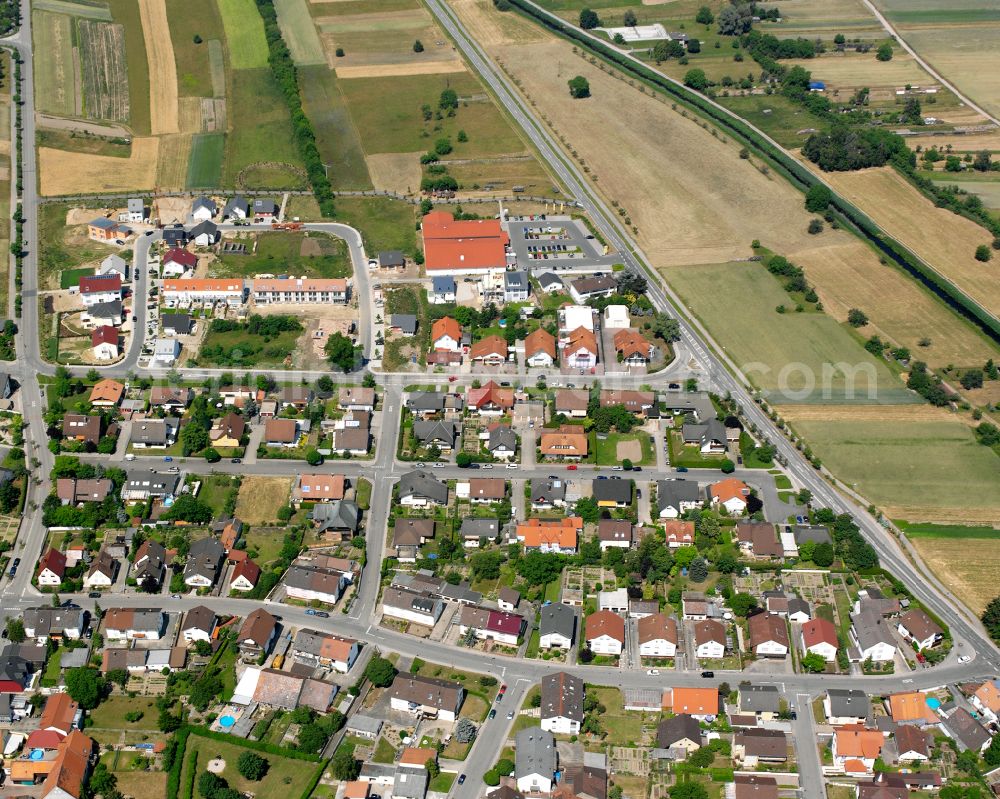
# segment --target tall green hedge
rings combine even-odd
[[[526,16],[615,66],[647,85],[671,96],[681,103],[713,121],[718,126],[769,161],[770,165],[804,193],[819,181],[809,170],[761,135],[744,121],[710,102],[706,98],[627,56],[540,8],[528,0],[510,0],[511,5]],[[834,192],[830,206],[881,252],[919,280],[952,308],[974,323],[995,341],[1000,342],[1000,323],[980,305],[966,296],[954,285],[894,239],[884,233],[867,215]]]
[[[303,110],[296,67],[283,39],[272,0],[255,0],[258,10],[264,22],[265,34],[269,50],[268,63],[290,111],[293,128],[293,138],[304,165],[315,197],[324,216],[330,217],[334,216],[334,194],[317,147],[315,132],[310,121]]]

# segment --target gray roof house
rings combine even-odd
[[[553,272],[544,272],[537,277],[541,290],[550,293],[560,292],[565,290],[565,286],[561,278]]]
[[[467,517],[463,519],[460,531],[462,538],[466,541],[474,541],[477,546],[480,538],[494,539],[500,531],[500,524],[498,519],[494,518],[477,518]]]
[[[577,622],[577,615],[575,610],[570,606],[560,603],[552,603],[541,608],[540,615],[540,638],[544,639],[548,636],[554,635],[567,639],[572,643],[575,637]]]
[[[214,585],[219,573],[225,553],[224,548],[217,538],[209,536],[192,543],[190,549],[184,571],[184,581],[186,585],[194,587],[209,587]]]
[[[518,302],[527,300],[530,293],[530,284],[526,272],[522,271],[508,271],[504,273],[504,302]]]
[[[405,256],[401,251],[395,250],[389,251],[382,251],[378,253],[378,262],[380,267],[385,268],[402,268],[405,264]]]
[[[741,713],[755,714],[768,713],[778,714],[781,697],[777,686],[771,685],[742,685],[739,689],[739,706]]]
[[[487,450],[492,453],[501,452],[516,452],[517,446],[517,436],[511,428],[505,425],[500,425],[489,431],[489,437],[487,441]]]
[[[171,335],[187,335],[193,330],[193,322],[190,314],[164,314],[161,318],[164,333]]]
[[[208,212],[209,217],[214,216],[217,210],[217,205],[213,199],[203,196],[199,196],[193,201],[192,208],[192,212],[193,214],[199,211]]]
[[[533,508],[565,507],[566,487],[566,480],[555,477],[547,478],[532,478],[530,486],[531,503]]]
[[[546,793],[550,790],[557,764],[557,753],[553,734],[538,727],[529,727],[519,731],[515,738],[515,775],[518,789],[523,791],[542,792]]]
[[[702,732],[698,721],[688,713],[682,713],[662,721],[657,728],[657,744],[660,748],[668,749],[687,740],[699,748],[702,738]]]
[[[146,419],[134,422],[131,431],[130,443],[134,446],[143,447],[166,447],[176,441],[180,420],[173,417],[167,417],[163,419]]]
[[[85,611],[78,607],[71,608],[59,607],[37,607],[25,609],[23,616],[23,623],[26,635],[30,638],[42,639],[53,635],[62,637],[79,638],[85,626]]]
[[[605,506],[611,502],[618,507],[626,507],[631,504],[633,495],[633,480],[612,479],[596,479],[592,481],[592,495],[594,500]]]
[[[983,727],[976,720],[965,708],[959,707],[944,722],[945,731],[959,743],[962,748],[979,753],[987,747],[992,739],[990,733]]]
[[[119,274],[124,282],[128,273],[128,263],[117,254],[111,254],[103,260],[97,270],[97,275],[115,274]]]
[[[871,704],[867,695],[863,690],[855,689],[832,689],[827,690],[827,697],[823,704],[829,719],[867,719],[871,712]]]
[[[457,425],[453,422],[437,420],[438,421],[416,421],[413,425],[413,433],[416,439],[424,446],[437,446],[441,449],[449,450],[453,449],[457,435]]]
[[[704,497],[698,483],[694,481],[682,480],[657,480],[657,505],[660,517],[670,517],[682,515],[686,510],[700,506],[704,502]]]
[[[309,516],[320,532],[332,531],[348,531],[352,533],[357,531],[360,523],[361,511],[355,502],[344,500],[337,500],[333,501],[320,503],[314,506]]]
[[[450,276],[434,276],[432,279],[432,286],[431,293],[434,300],[440,302],[446,302],[454,301],[457,289],[455,279]]]
[[[428,780],[428,772],[424,769],[397,767],[395,774],[391,793],[392,799],[424,799],[427,790]]]
[[[541,721],[560,717],[578,723],[582,723],[584,716],[584,681],[566,672],[557,672],[543,676],[541,683]]]
[[[242,218],[246,218],[249,212],[249,204],[245,198],[240,195],[236,195],[225,204],[223,211],[223,219],[231,217]]]
[[[404,474],[400,479],[398,485],[398,494],[401,504],[425,504],[429,503],[443,505],[448,503],[448,486],[435,478],[420,471],[415,470]]]
[[[390,318],[390,328],[397,329],[404,335],[415,335],[417,328],[417,319],[416,315],[410,314],[393,314]]]
[[[203,220],[191,228],[189,236],[199,244],[213,244],[218,240],[219,234],[217,225],[209,220]]]
[[[698,445],[703,451],[707,450],[720,451],[727,447],[727,432],[724,424],[720,420],[712,418],[703,423],[691,424],[684,424],[682,428],[682,436],[685,443]]]
[[[174,495],[180,476],[176,474],[163,474],[150,470],[127,471],[125,484],[122,489],[122,497],[126,500],[147,499],[151,497],[161,498]]]

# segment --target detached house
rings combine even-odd
[[[699,721],[687,713],[680,713],[660,722],[657,728],[657,746],[662,749],[680,748],[689,753],[698,750],[702,744],[702,733]]]
[[[194,542],[191,545],[184,571],[184,583],[190,587],[197,588],[208,588],[214,585],[219,575],[225,554],[224,548],[218,539],[210,536]]]
[[[694,628],[695,636],[696,656],[700,659],[719,659],[724,656],[727,642],[725,628],[722,623],[709,619],[697,623]]]
[[[872,774],[875,761],[881,756],[884,738],[880,731],[854,727],[835,729],[831,748],[833,760],[833,767],[848,774],[859,775]]]
[[[431,337],[432,349],[450,352],[460,352],[462,335],[461,326],[455,319],[446,316],[434,322],[432,326]]]
[[[428,299],[431,304],[448,304],[456,302],[456,283],[453,277],[449,275],[432,276],[432,286],[428,295]]]
[[[137,550],[133,564],[132,573],[136,580],[141,585],[149,580],[153,580],[157,586],[161,585],[164,576],[166,556],[165,548],[158,542],[152,539],[145,539]]]
[[[835,625],[826,618],[817,617],[803,624],[801,631],[803,649],[808,653],[820,654],[828,662],[835,662],[839,645],[837,631]]]
[[[626,328],[615,331],[613,342],[619,361],[631,365],[644,366],[651,362],[655,347],[648,341],[635,329]]]
[[[530,500],[532,510],[547,510],[553,508],[566,506],[566,482],[560,478],[550,477],[546,478],[532,478],[530,484]]]
[[[561,459],[578,460],[587,457],[589,449],[588,438],[582,427],[574,425],[565,425],[554,430],[544,430],[540,437],[539,450],[544,457]]]
[[[517,646],[526,622],[523,617],[509,612],[470,605],[463,605],[460,612],[459,625],[459,633],[464,636],[471,629],[475,637],[481,640],[493,640],[505,645],[513,647]]]
[[[405,474],[400,479],[398,485],[398,497],[400,504],[410,507],[427,507],[433,505],[447,505],[449,491],[447,485],[421,471],[414,470]]]
[[[467,394],[466,402],[468,407],[482,415],[502,415],[510,412],[515,403],[514,393],[513,389],[500,387],[495,381],[491,380],[479,388],[470,388]]]
[[[835,689],[830,688],[823,700],[824,713],[828,724],[832,726],[863,725],[871,712],[871,704],[867,695],[863,690]]]
[[[79,278],[79,293],[85,307],[89,307],[99,304],[122,300],[122,279],[120,274],[116,273],[108,273],[110,274],[85,276]]]
[[[103,626],[106,637],[111,640],[125,641],[140,640],[159,640],[165,631],[167,620],[166,615],[161,609],[141,608],[113,608],[106,611],[103,621]]]
[[[237,642],[244,659],[253,660],[268,652],[277,636],[278,628],[276,618],[265,610],[258,608],[250,613],[246,618],[237,636]]]
[[[899,633],[907,640],[915,644],[919,650],[935,647],[944,638],[944,631],[926,612],[919,608],[915,608],[902,615],[899,620],[897,628]]]
[[[188,643],[199,641],[211,642],[216,626],[216,614],[210,609],[204,606],[196,606],[186,613],[181,625],[181,631],[184,641]]]
[[[788,654],[789,642],[786,621],[781,617],[771,613],[763,612],[749,618],[748,623],[751,650],[759,657],[783,657]]]
[[[712,506],[720,505],[733,515],[743,514],[747,507],[747,499],[750,495],[750,488],[743,482],[734,478],[728,478],[711,485],[709,491]]]
[[[878,663],[890,662],[895,659],[896,649],[895,639],[887,623],[876,610],[870,607],[863,607],[859,612],[851,615],[851,639],[857,651],[856,659],[860,661],[871,660]]]
[[[728,447],[727,430],[723,423],[718,419],[712,418],[703,423],[687,423],[682,426],[682,438],[685,445],[698,447],[699,451],[704,454],[722,454],[726,452]]]
[[[584,682],[579,678],[565,672],[559,672],[543,676],[541,683],[541,708],[540,721],[542,729],[551,733],[570,735],[579,734],[584,716]]]
[[[39,586],[59,586],[62,582],[66,568],[66,558],[64,554],[51,546],[44,554],[38,563],[37,580]]]
[[[83,581],[83,585],[85,589],[104,588],[109,588],[114,584],[119,572],[119,562],[103,548],[94,559]]]
[[[524,341],[524,353],[525,363],[530,367],[541,367],[546,368],[554,365],[557,353],[555,337],[541,327],[527,335]]]
[[[525,552],[537,550],[543,552],[555,552],[565,554],[576,554],[578,538],[583,529],[583,520],[578,517],[567,517],[554,520],[544,520],[533,518],[517,525],[515,532],[516,539],[524,548]]]
[[[671,658],[675,656],[678,639],[678,630],[676,620],[664,613],[655,613],[638,620],[637,624],[639,651],[640,657]]]
[[[598,361],[598,344],[595,334],[582,326],[569,332],[563,344],[561,359],[564,364],[573,369],[581,369],[588,370],[594,368]]]
[[[610,611],[605,610],[595,612],[585,619],[585,639],[589,648],[596,654],[616,656],[621,655],[625,639],[625,623],[621,616]]]
[[[162,278],[189,278],[193,276],[198,263],[198,258],[194,253],[179,247],[175,247],[166,251],[162,257],[160,270]]]
[[[349,672],[360,653],[361,646],[358,641],[337,636],[327,633],[301,628],[296,634],[291,646],[292,658],[308,665],[332,668],[341,673]]]
[[[394,710],[407,712],[412,715],[455,722],[464,699],[465,691],[459,683],[403,673],[397,675],[387,692],[390,698],[390,707]]]
[[[697,482],[677,479],[679,480],[661,480],[656,482],[658,516],[662,519],[677,519],[688,511],[700,508],[704,502],[704,498]]]
[[[577,620],[576,611],[569,606],[561,603],[553,603],[540,608],[540,647],[547,649],[570,649],[574,644]]]
[[[497,366],[507,362],[509,355],[509,347],[507,341],[499,335],[490,335],[473,344],[469,350],[469,357],[475,363]]]

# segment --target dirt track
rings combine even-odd
[[[150,108],[151,130],[152,135],[175,133],[179,132],[178,117],[178,91],[175,58],[167,18],[165,0],[138,0],[147,56],[150,84]]]

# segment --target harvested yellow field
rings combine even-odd
[[[288,504],[293,478],[281,477],[265,477],[251,476],[243,479],[238,496],[235,514],[248,525],[257,525],[275,522],[280,508]]]
[[[202,101],[203,98],[197,97],[183,97],[179,98],[178,109],[178,124],[179,132],[192,134],[203,132]]]
[[[785,254],[794,262],[805,266],[808,280],[816,286],[826,313],[843,322],[851,308],[860,307],[869,316],[870,325],[863,330],[865,335],[877,335],[897,345],[908,347],[914,355],[934,368],[955,364],[967,366],[979,365],[997,354],[996,347],[971,325],[964,322],[913,278],[893,266],[880,264],[869,254],[859,258],[859,244],[853,241],[841,242],[824,244]],[[925,338],[931,341],[930,346],[920,347],[919,342]]]
[[[348,79],[353,78],[389,77],[465,72],[464,64],[458,60],[443,60],[412,63],[377,64],[337,67],[335,71],[338,78]]]
[[[963,134],[946,133],[938,135],[925,135],[907,136],[905,140],[910,149],[914,149],[919,146],[925,149],[933,147],[943,150],[950,146],[954,151],[965,152],[973,152],[985,149],[996,151],[1000,149],[1000,133],[996,132],[989,133]],[[982,121],[982,117],[976,116],[977,120]],[[949,122],[953,116],[949,114]]]
[[[179,132],[178,119],[178,90],[175,58],[167,18],[165,0],[138,0],[149,70],[151,130],[152,135],[175,133]]]
[[[391,153],[368,155],[365,159],[374,189],[403,193],[418,192],[422,176],[420,161],[421,151],[413,153]]]
[[[786,404],[782,406],[781,413],[782,417],[791,422],[810,421],[869,421],[878,422],[883,421],[897,423],[954,421],[956,417],[952,412],[926,404],[894,405],[853,405]]]
[[[872,54],[846,53],[829,53],[813,59],[795,59],[787,61],[788,65],[798,65],[811,72],[813,78],[826,82],[828,90],[840,89],[850,91],[860,87],[885,87],[902,88],[908,84],[920,86],[924,88],[938,85],[926,71],[907,53],[899,52],[888,62],[878,62]]]
[[[192,135],[185,133],[161,136],[157,166],[156,181],[157,187],[164,190],[183,190],[186,185],[192,142]]]
[[[473,37],[483,46],[518,44],[541,41],[545,38],[542,32],[517,14],[503,13],[496,13],[493,8],[492,0],[453,0],[450,4],[460,16]]]
[[[997,593],[995,581],[983,579],[986,574],[1000,575],[1000,530],[995,538],[972,538],[968,539],[950,538],[915,537],[910,540],[925,563],[940,581],[954,593],[978,616]],[[995,518],[983,518],[984,523],[995,522]]]
[[[128,159],[65,151],[49,148],[39,148],[40,190],[42,195],[49,196],[69,194],[84,194],[96,192],[111,192],[150,189],[155,186],[158,161],[159,141],[156,137],[138,137],[133,139],[131,154]]]
[[[1000,272],[975,260],[974,253],[977,246],[990,243],[992,238],[988,231],[968,219],[936,207],[889,166],[852,172],[824,173],[824,177],[835,189],[866,213],[877,223],[982,306],[995,312],[1000,306]]]

